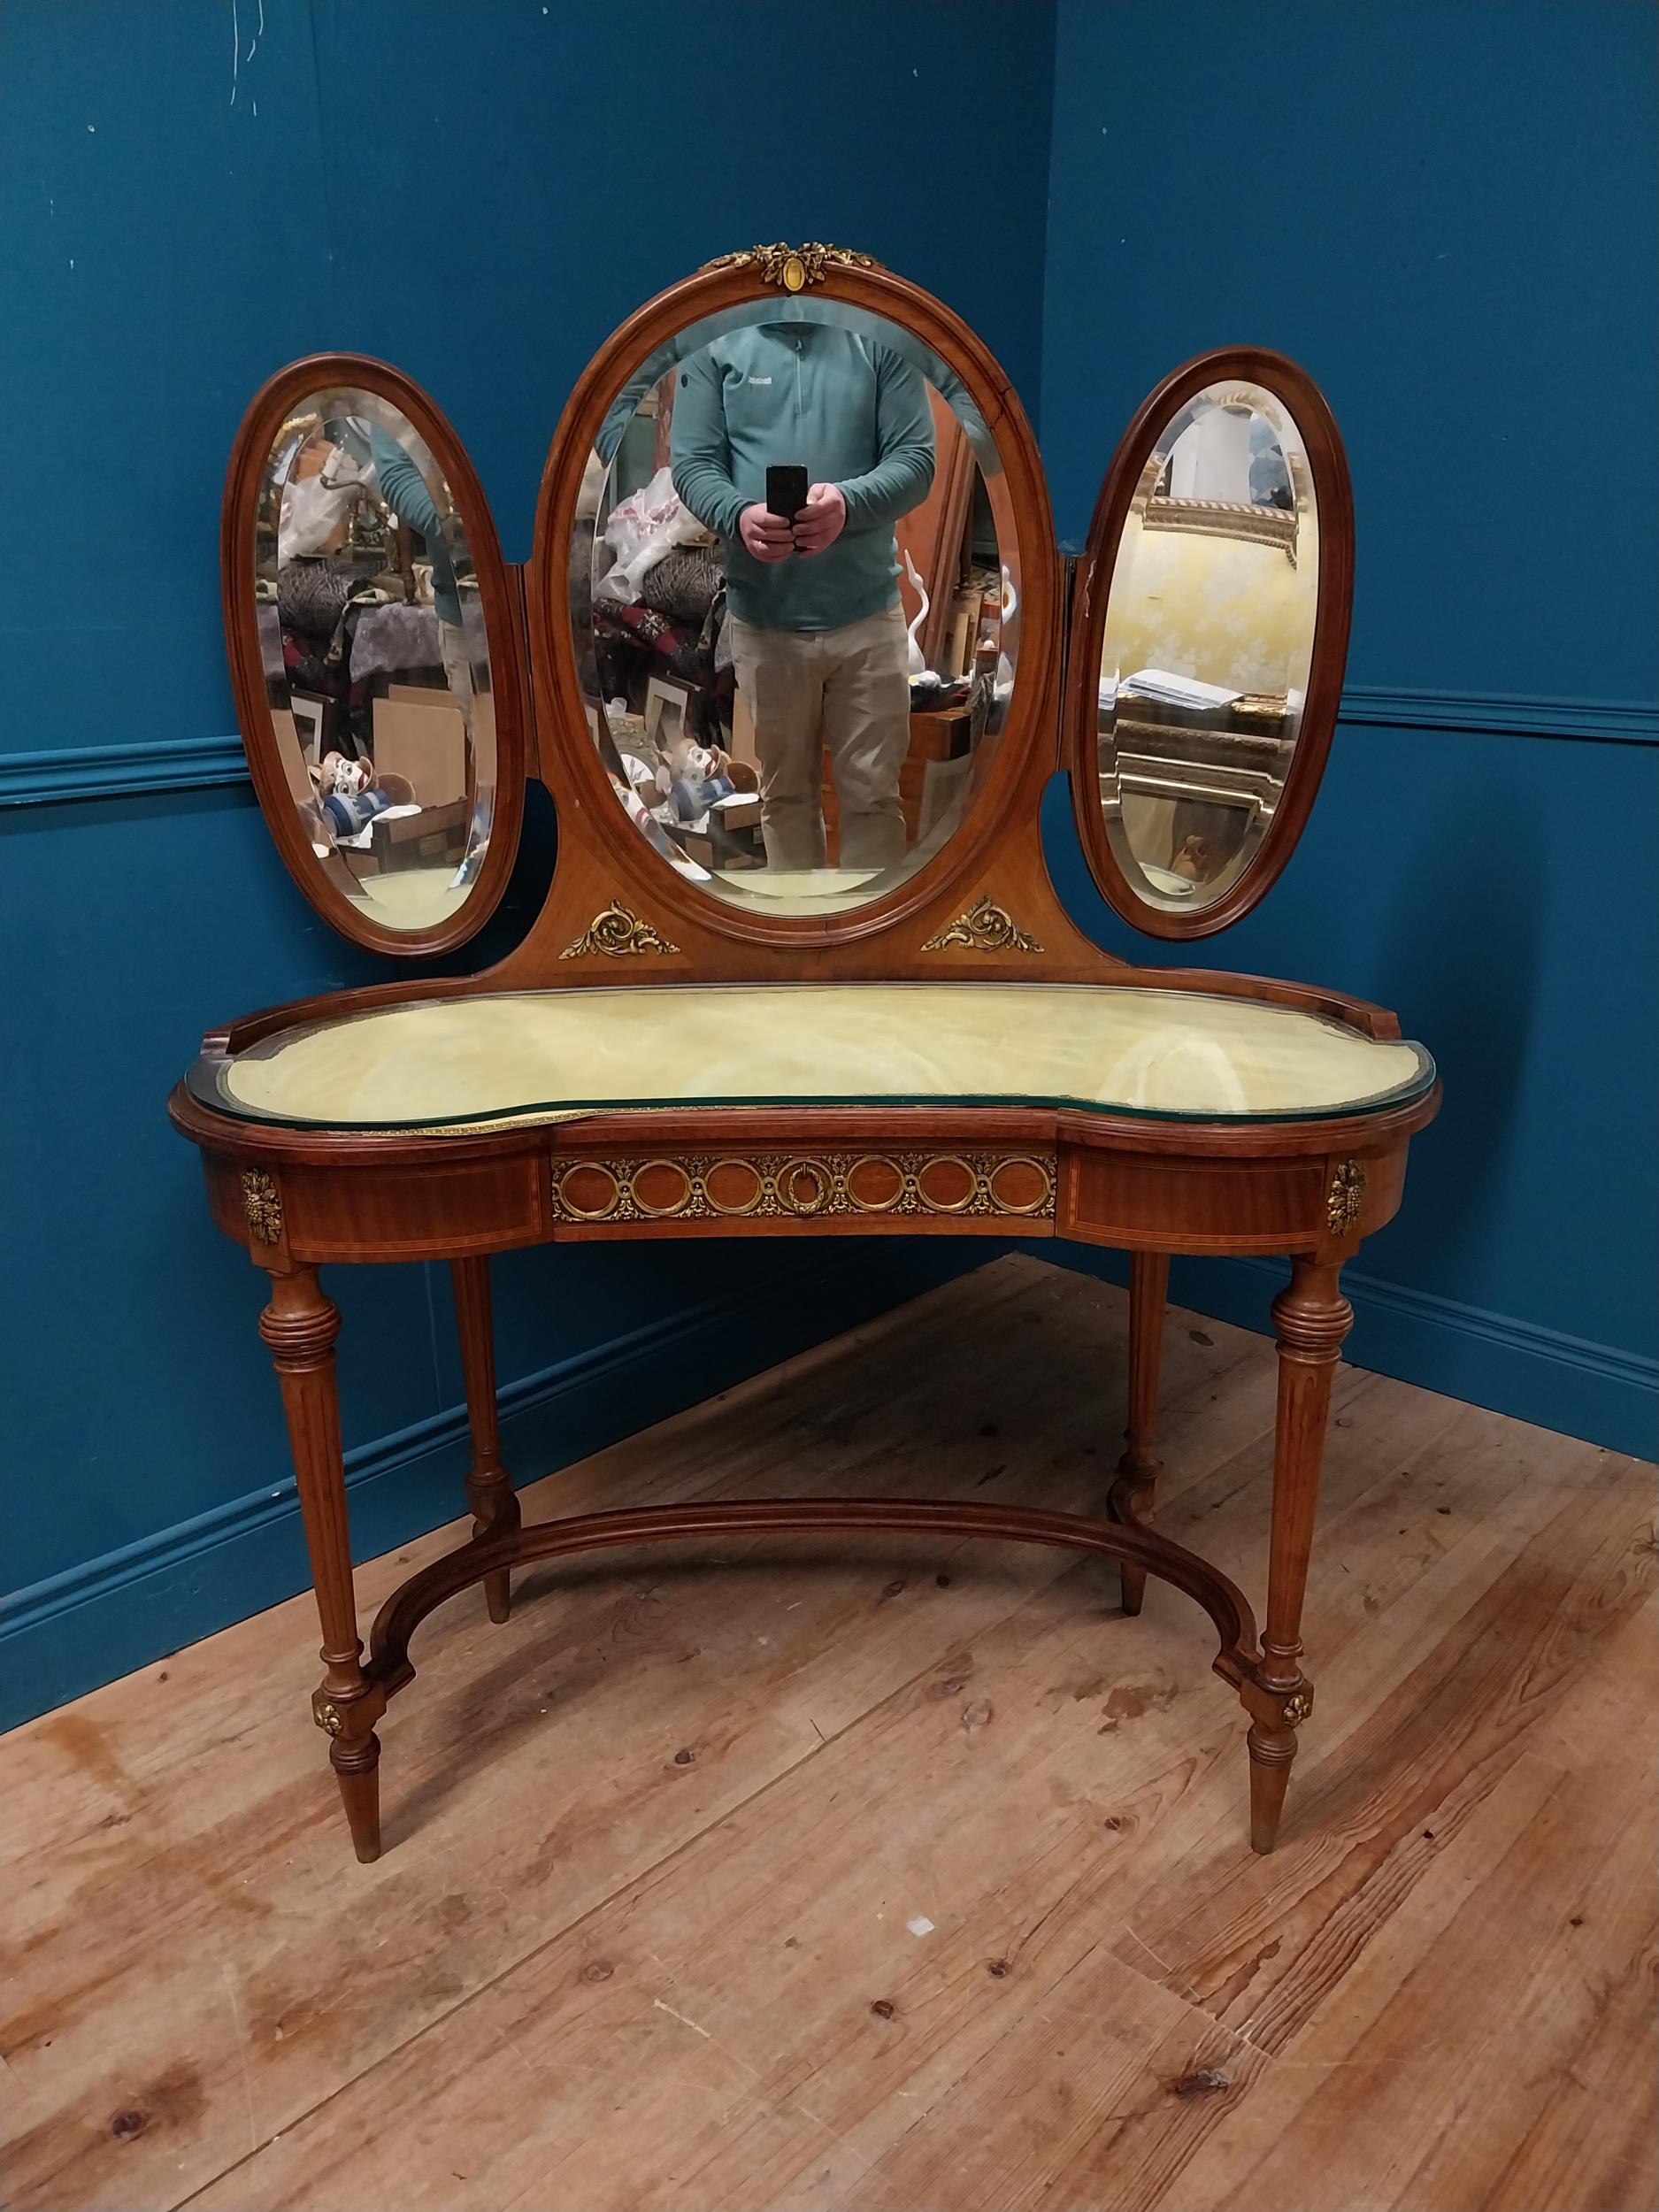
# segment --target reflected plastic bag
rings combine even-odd
[[[279,561],[323,553],[349,513],[357,490],[353,482],[330,484],[319,473],[289,482],[283,490],[278,532]]]
[[[597,595],[627,605],[638,603],[641,580],[655,564],[674,547],[709,541],[709,532],[683,505],[673,490],[671,470],[665,465],[641,489],[613,510],[605,526],[604,541],[616,557],[615,565],[597,587]]]

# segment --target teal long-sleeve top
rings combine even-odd
[[[434,610],[441,620],[459,626],[462,618],[456,575],[441,516],[419,468],[404,449],[377,424],[370,420],[369,439],[378,488],[388,508],[423,537],[432,570]]]
[[[934,438],[926,385],[921,373],[890,349],[853,330],[808,322],[782,322],[740,329],[703,347],[680,367],[672,424],[672,480],[684,506],[725,542],[729,609],[737,618],[759,628],[822,632],[857,621],[895,603],[898,572],[894,523],[926,498],[934,473]],[[834,483],[846,501],[846,523],[839,537],[821,552],[774,564],[757,563],[741,544],[737,523],[745,508],[765,498],[765,469],[772,465],[803,465],[810,482]]]

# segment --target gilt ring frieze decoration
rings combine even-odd
[[[1056,1168],[1054,1154],[897,1153],[655,1156],[553,1162],[550,1194],[555,1222],[565,1225],[850,1217],[1052,1218],[1055,1205]]]

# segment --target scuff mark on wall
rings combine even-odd
[[[251,63],[265,29],[264,0],[257,0],[257,20],[250,46],[245,55],[242,52],[240,40],[239,0],[231,0],[233,27],[233,78],[229,105],[234,107],[238,95],[240,66],[245,62]],[[256,100],[253,104],[253,113],[257,118],[257,109]]]

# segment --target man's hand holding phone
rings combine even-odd
[[[841,534],[846,521],[845,496],[834,484],[818,483],[810,486],[804,507],[795,516],[793,535],[795,549],[805,557],[826,549]]]
[[[841,534],[846,521],[845,496],[835,485],[823,482],[808,485],[805,469],[796,465],[777,465],[767,468],[767,499],[744,509],[738,524],[742,542],[753,557],[764,563],[778,562],[797,553],[806,557],[823,550]]]
[[[756,560],[768,564],[790,559],[795,549],[794,529],[790,518],[772,513],[764,503],[757,503],[743,510],[739,518],[739,532],[744,547]]]

